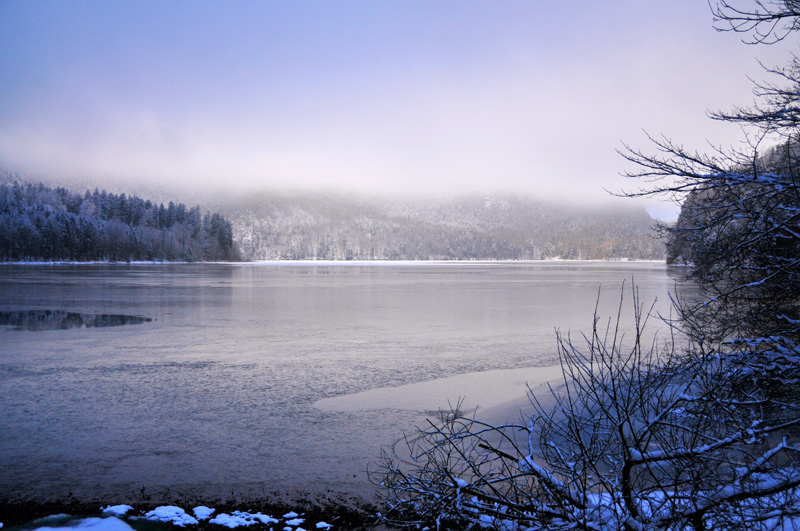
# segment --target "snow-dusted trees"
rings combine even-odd
[[[684,202],[677,225],[665,228],[670,234],[668,256],[691,264],[690,278],[703,289],[705,296],[700,303],[682,308],[700,328],[694,332],[705,340],[725,340],[727,351],[769,378],[796,378],[800,364],[800,148],[800,61],[794,57],[788,67],[769,70],[776,82],[758,84],[754,90],[759,100],[754,106],[714,113],[713,118],[741,126],[747,131],[747,148],[719,150],[710,154],[693,153],[666,139],[653,139],[659,154],[653,155],[629,148],[623,155],[637,164],[639,169],[630,175],[650,182],[646,188],[634,195],[668,194]],[[777,38],[796,28],[800,13],[795,2],[757,3],[758,10],[736,10],[722,2],[716,10],[717,17],[725,16],[736,31],[751,30],[757,42]]]
[[[236,260],[239,252],[234,247],[231,222],[217,214],[208,214],[204,219],[198,206],[189,210],[182,204],[157,205],[137,197],[98,191],[75,194],[63,188],[52,189],[43,185],[0,184],[0,261],[68,260],[73,261],[102,260],[122,261],[133,260]]]
[[[533,413],[527,423],[491,425],[454,410],[407,440],[410,457],[386,454],[374,478],[384,497],[383,520],[397,525],[448,528],[532,529],[631,530],[783,529],[800,523],[800,447],[788,436],[800,423],[800,408],[796,402],[783,401],[762,390],[736,386],[738,366],[718,354],[713,345],[691,342],[678,350],[675,342],[645,342],[647,316],[634,294],[635,332],[625,339],[617,323],[600,328],[596,317],[592,333],[577,341],[559,335],[558,342],[563,374],[562,385],[553,387],[551,400],[532,398]]]
[[[670,156],[664,160],[629,152],[629,158],[640,163],[641,175],[676,178],[661,182],[658,192],[687,193],[677,225],[667,229],[671,234],[668,254],[690,263],[689,277],[702,288],[705,297],[697,303],[685,304],[682,309],[698,327],[694,333],[705,341],[725,339],[728,353],[741,352],[740,361],[765,368],[778,362],[784,368],[796,368],[800,362],[798,344],[800,338],[800,188],[794,160],[797,154],[798,139],[789,137],[788,131],[784,143],[764,154],[750,153],[750,163],[747,167],[744,153],[729,154],[724,159],[717,156],[689,155],[670,143],[659,141],[659,147]]]

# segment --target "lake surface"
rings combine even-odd
[[[528,262],[524,263],[307,263],[0,266],[0,312],[27,312],[136,317],[129,325],[29,331],[0,326],[0,498],[52,499],[70,495],[85,499],[118,499],[171,494],[212,499],[263,496],[366,496],[371,490],[364,471],[381,451],[447,403],[465,395],[471,406],[491,407],[525,392],[525,378],[557,362],[554,330],[590,330],[599,287],[601,315],[615,315],[623,281],[636,280],[642,301],[665,312],[675,285],[663,263]]]

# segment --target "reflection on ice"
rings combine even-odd
[[[460,408],[464,410],[496,408],[506,404],[527,403],[526,394],[528,389],[538,389],[552,380],[557,380],[562,374],[561,366],[556,366],[493,370],[457,375],[425,382],[421,382],[392,387],[378,388],[358,393],[327,398],[316,401],[313,405],[320,410],[332,412],[352,412],[385,409],[405,409],[430,413],[449,404],[454,407],[460,398]]]
[[[80,328],[105,327],[144,323],[152,320],[151,318],[125,315],[103,314],[85,314],[55,310],[31,310],[25,311],[0,312],[0,326],[5,326],[18,331],[31,331],[62,330]]]

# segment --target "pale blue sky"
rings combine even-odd
[[[768,64],[785,64],[796,41],[760,48],[746,46],[734,35],[715,32],[705,0],[430,2],[324,2],[0,1],[0,163],[10,169],[59,178],[76,176],[224,186],[333,187],[370,191],[437,193],[507,190],[589,200],[606,197],[602,187],[616,189],[625,184],[618,174],[626,165],[615,152],[623,141],[646,148],[643,130],[666,134],[690,146],[704,148],[704,138],[727,144],[741,138],[737,129],[710,122],[705,111],[753,101],[747,77],[763,78],[756,56]]]

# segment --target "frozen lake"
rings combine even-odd
[[[117,326],[23,330],[0,325],[0,497],[45,500],[71,495],[110,500],[167,493],[211,499],[271,495],[368,495],[370,489],[364,471],[380,452],[452,399],[465,395],[471,406],[492,407],[523,393],[526,377],[556,362],[554,329],[589,330],[600,285],[602,314],[615,314],[621,283],[634,277],[648,306],[657,296],[662,312],[675,285],[663,263],[530,262],[526,263],[229,264],[0,266],[0,311],[12,316],[36,310],[90,319],[129,316],[137,318]]]

